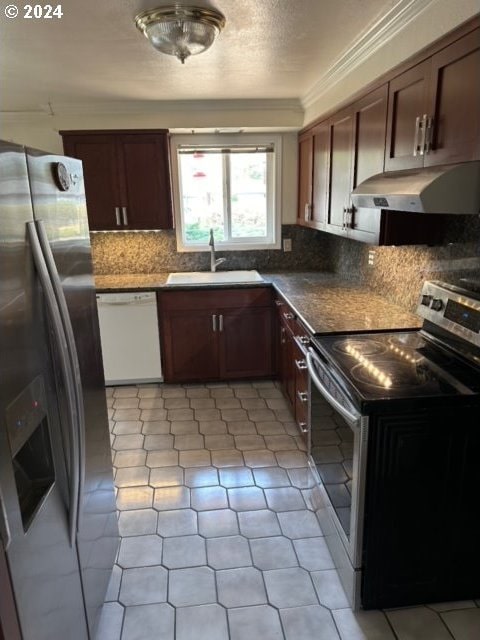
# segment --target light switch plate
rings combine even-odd
[[[284,238],[286,239],[283,239],[283,251],[286,252],[291,252],[292,250],[292,239],[288,238]]]

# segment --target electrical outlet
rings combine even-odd
[[[289,238],[284,238],[283,241],[283,251],[286,252],[291,252],[292,250],[292,240]]]
[[[375,251],[373,250],[369,250],[368,255],[368,264],[369,266],[373,266],[375,262]]]

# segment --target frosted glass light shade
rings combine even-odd
[[[210,47],[225,24],[225,17],[215,10],[199,8],[190,6],[169,6],[146,11],[138,15],[135,19],[136,27],[142,31],[156,49],[163,53],[176,56],[183,64],[187,57],[201,53]]]

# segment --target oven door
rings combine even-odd
[[[311,347],[307,355],[309,378],[310,412],[309,419],[310,441],[310,464],[318,483],[316,509],[327,542],[340,577],[353,607],[359,607],[360,573],[362,561],[362,547],[368,429],[368,417],[361,415],[325,360]]]

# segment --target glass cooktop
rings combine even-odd
[[[313,342],[317,349],[327,362],[337,380],[345,382],[360,400],[371,401],[385,399],[403,399],[423,397],[456,396],[470,395],[480,391],[480,374],[478,370],[465,364],[454,355],[425,339],[419,331],[393,333],[363,334],[347,336],[327,336],[314,338]]]

